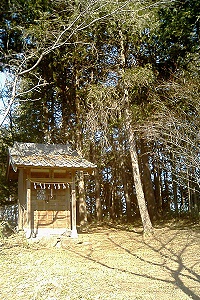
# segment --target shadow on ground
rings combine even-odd
[[[199,234],[189,230],[185,231],[175,230],[171,230],[165,227],[165,230],[156,230],[153,236],[144,238],[141,234],[140,229],[129,232],[112,229],[99,231],[99,239],[96,240],[91,237],[96,234],[98,237],[98,233],[90,234],[89,243],[83,240],[79,242],[79,246],[74,247],[70,247],[63,244],[64,247],[83,258],[109,269],[128,274],[136,277],[158,282],[162,285],[162,283],[166,283],[175,289],[179,289],[189,298],[196,300],[200,300],[200,274],[199,276],[200,267],[199,252],[200,238]],[[137,263],[138,268],[134,268]]]

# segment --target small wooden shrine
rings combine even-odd
[[[77,237],[76,218],[76,204],[75,181],[75,176],[77,171],[92,172],[97,166],[82,158],[76,151],[72,151],[69,145],[24,143],[15,142],[12,148],[9,149],[7,175],[9,180],[18,180],[18,229],[26,232],[27,238],[52,234],[64,234],[70,232],[71,237]]]

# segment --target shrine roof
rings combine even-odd
[[[77,151],[73,151],[70,146],[71,145],[65,144],[66,145],[58,144],[47,144],[27,143],[23,143],[15,142],[13,146],[9,148],[9,157],[8,168],[12,167],[12,169],[16,172],[18,168],[23,167],[47,167],[68,168],[78,170],[89,170],[96,168],[96,165],[90,162],[79,155]]]

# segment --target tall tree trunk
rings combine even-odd
[[[144,192],[146,201],[147,201],[148,208],[151,219],[156,218],[157,213],[156,208],[155,197],[152,183],[150,170],[149,167],[148,156],[147,151],[147,147],[144,140],[141,139],[141,150],[142,154],[141,159],[142,157],[143,176],[142,176]]]
[[[150,219],[148,210],[146,205],[144,193],[142,185],[139,167],[138,157],[137,153],[135,137],[131,122],[130,106],[128,89],[125,83],[124,82],[122,83],[124,91],[123,100],[126,107],[125,112],[124,110],[125,116],[125,125],[127,137],[128,137],[132,167],[134,181],[136,192],[137,200],[141,217],[142,222],[144,231],[145,233],[153,231],[153,227]],[[120,56],[121,64],[122,68],[121,71],[122,79],[125,72],[126,61],[124,41],[123,34],[120,28],[119,32],[120,42]]]
[[[126,157],[125,152],[123,145],[124,135],[123,137],[122,132],[120,132],[119,147],[118,145],[120,153],[119,159],[119,163],[121,174],[122,181],[124,194],[125,199],[126,203],[126,213],[127,221],[131,221],[131,199],[129,193],[128,183],[126,171],[125,158]]]
[[[100,195],[100,180],[99,173],[97,169],[95,169],[95,190],[96,206],[96,215],[97,221],[101,222],[102,220],[102,207]]]
[[[121,174],[123,186],[125,200],[126,202],[126,211],[127,221],[130,221],[131,219],[131,199],[129,193],[127,178],[125,166],[124,156],[122,152],[120,164],[121,168]]]
[[[191,194],[191,190],[190,177],[189,170],[187,167],[187,183],[188,197],[188,210],[190,214],[192,211],[192,205]]]
[[[113,182],[111,186],[111,196],[110,211],[110,215],[112,220],[114,221],[116,219],[115,206],[115,201],[116,191],[115,182]]]
[[[81,111],[80,100],[78,95],[77,92],[79,88],[79,84],[77,71],[76,60],[74,60],[74,91],[76,115],[76,136],[75,134],[76,142],[76,149],[80,152],[82,152],[82,136],[81,117]],[[79,214],[79,219],[80,225],[85,225],[87,222],[87,207],[86,202],[84,182],[84,176],[83,171],[79,171],[78,174],[78,187],[79,199],[78,203],[79,209],[78,208]]]
[[[199,208],[197,196],[196,186],[194,186],[193,191],[194,205],[194,211],[195,217],[199,216]]]
[[[103,217],[102,207],[101,196],[100,198],[101,190],[101,180],[98,168],[96,169],[95,170],[95,197],[96,211],[96,215],[97,221],[101,222]],[[90,143],[90,154],[92,158],[91,160],[96,164],[98,164],[97,156],[97,145],[96,147],[94,142],[92,143]]]
[[[127,178],[125,171],[124,162],[123,163],[123,159],[122,157],[122,162],[121,166],[122,176],[123,187],[124,191],[124,195],[126,203],[126,211],[127,221],[131,221],[131,199],[129,193]]]
[[[110,209],[111,197],[111,193],[110,184],[109,182],[105,182],[103,188],[103,207],[104,217],[105,215],[108,219],[110,216]]]
[[[173,195],[173,199],[174,205],[175,213],[177,216],[179,211],[178,208],[178,190],[177,183],[176,172],[176,168],[175,163],[176,163],[174,155],[174,153],[170,153],[171,162],[172,166],[172,183]]]
[[[51,141],[51,134],[49,128],[49,112],[47,100],[45,99],[43,103],[43,127],[44,137],[44,141],[49,144]]]
[[[168,212],[170,212],[170,207],[171,201],[169,193],[169,185],[168,172],[166,171],[164,171],[164,175],[163,176],[164,180],[164,184],[163,199],[162,203],[163,211]]]
[[[79,203],[79,221],[80,225],[85,225],[87,222],[87,210],[85,196],[84,178],[84,176],[83,171],[79,171],[78,180],[78,185]]]
[[[154,181],[155,189],[155,199],[157,207],[157,211],[160,215],[161,214],[163,213],[163,209],[162,194],[162,190],[160,176],[160,170],[157,161],[154,161],[153,164]]]
[[[199,200],[197,196],[198,191],[197,186],[193,177],[195,176],[194,173],[194,168],[191,168],[191,182],[192,192],[191,190],[192,196],[192,214],[195,218],[199,216],[199,205],[198,200]]]
[[[135,137],[131,123],[130,117],[130,113],[127,107],[126,109],[126,115],[125,124],[130,148],[130,152],[132,165],[133,175],[136,192],[137,200],[142,221],[143,227],[145,233],[151,232],[153,231],[153,227],[151,222],[145,200],[144,193],[142,185],[139,167],[138,156],[136,146]]]

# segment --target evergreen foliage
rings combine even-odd
[[[200,111],[199,98],[199,1],[163,1],[159,3],[154,1],[88,1],[84,0],[72,1],[24,1],[14,0],[8,2],[3,0],[0,25],[1,70],[9,72],[14,84],[14,78],[18,79],[14,97],[11,104],[12,90],[7,93],[5,103],[11,103],[8,123],[1,128],[1,173],[0,184],[1,202],[7,201],[10,190],[5,182],[6,149],[13,141],[62,143],[71,142],[84,156],[97,164],[99,173],[95,175],[96,191],[93,177],[85,178],[86,198],[88,214],[92,219],[96,217],[97,198],[101,200],[102,216],[114,219],[124,218],[131,221],[138,216],[139,212],[131,164],[130,147],[125,126],[127,103],[124,95],[128,92],[131,125],[134,132],[145,199],[152,220],[164,217],[169,214],[199,216],[200,205],[199,198],[199,141],[200,137],[199,124]]]

